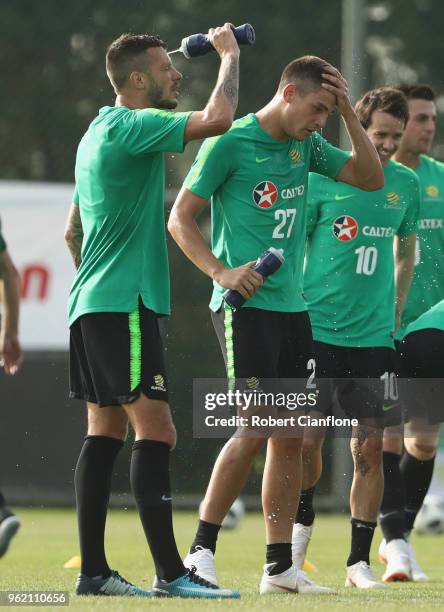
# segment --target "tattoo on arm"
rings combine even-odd
[[[70,212],[70,214],[65,235],[68,248],[72,256],[76,269],[79,268],[81,261],[81,252],[83,237],[83,231],[79,207],[77,206],[73,206]]]
[[[228,65],[225,71],[221,82],[216,93],[216,96],[224,95],[228,100],[233,109],[236,110],[238,102],[239,76],[239,58],[231,57]]]

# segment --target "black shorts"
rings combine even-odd
[[[399,424],[403,418],[398,395],[396,371],[397,373],[396,350],[385,347],[345,347],[314,341],[314,349],[316,364],[316,384],[319,391],[316,410],[326,416],[332,414],[335,406],[339,406],[348,417],[375,422],[379,427]]]
[[[402,396],[405,412],[405,421],[407,422],[414,418],[420,418],[426,420],[430,426],[444,421],[444,331],[437,329],[428,328],[409,333],[398,346],[400,366]]]
[[[215,313],[211,313],[213,323],[221,348],[227,371],[228,379],[232,381],[246,380],[250,388],[267,387],[272,380],[276,390],[280,379],[307,379],[314,374],[313,343],[310,320],[307,312],[280,312],[248,307],[241,308],[234,311],[227,307],[222,307]],[[244,385],[235,383],[236,387]]]
[[[74,322],[70,329],[70,397],[84,400],[103,406],[120,405],[134,402],[142,393],[152,399],[168,401],[167,385],[162,343],[159,331],[157,314],[148,309],[139,300],[139,305],[132,313],[110,312],[91,313],[82,316]]]

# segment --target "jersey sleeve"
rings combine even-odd
[[[418,220],[421,201],[421,193],[419,180],[416,174],[412,172],[408,180],[410,181],[410,188],[408,191],[408,201],[403,219],[397,231],[397,235],[403,237],[416,232],[417,230]]]
[[[319,217],[320,201],[319,180],[321,177],[315,173],[310,173],[308,181],[307,202],[306,232],[307,238],[311,235],[315,228]]]
[[[75,186],[72,198],[72,203],[76,205],[79,205],[80,203],[78,190],[76,184]]]
[[[139,156],[161,152],[182,152],[185,147],[184,137],[186,124],[192,112],[178,113],[149,108],[151,109],[136,110],[126,115],[120,126],[121,134],[125,148],[130,155]]]
[[[345,164],[351,157],[351,152],[343,150],[333,146],[318,133],[314,132],[310,137],[311,143],[310,171],[335,179],[338,175]]]
[[[214,193],[226,180],[232,172],[234,167],[233,158],[235,150],[233,140],[228,133],[223,135],[206,139],[202,145],[184,182],[184,187],[196,195],[208,200]]]

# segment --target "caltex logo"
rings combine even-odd
[[[256,185],[253,191],[253,198],[256,205],[261,208],[266,209],[271,208],[274,204],[276,200],[278,195],[278,191],[276,186],[270,181],[262,181]]]
[[[333,233],[336,238],[341,241],[349,241],[353,240],[356,236],[358,232],[359,227],[357,221],[353,217],[348,215],[344,215],[336,218],[333,224]]]

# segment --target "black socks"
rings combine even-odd
[[[379,520],[382,532],[387,543],[394,539],[403,539],[406,530],[404,514],[405,496],[404,481],[400,469],[400,455],[390,452],[383,451],[383,458],[384,484],[384,493],[379,516]]]
[[[413,529],[413,524],[429,488],[433,473],[435,458],[423,461],[415,458],[405,450],[400,463],[400,470],[403,480],[405,488],[405,528],[408,533]]]
[[[315,487],[311,487],[311,488],[301,491],[298,509],[296,514],[295,523],[300,523],[306,526],[310,526],[313,524],[315,517],[315,513],[313,507],[313,499]]]
[[[139,440],[134,443],[132,452],[130,476],[133,493],[137,503],[140,517],[153,558],[157,577],[169,582],[187,573],[177,549],[173,530],[169,467],[170,448],[168,444],[161,442],[149,440]]]
[[[196,548],[199,546],[206,549],[210,549],[215,555],[217,537],[220,530],[221,526],[216,524],[211,523],[201,520],[199,520],[198,528],[193,542],[190,548],[190,553],[196,552]]]
[[[75,485],[81,558],[82,562],[81,572],[91,577],[110,575],[110,569],[107,563],[104,548],[104,536],[111,484],[112,472],[116,456],[123,445],[123,440],[102,436],[86,436],[76,467],[74,479]]]
[[[266,548],[266,560],[267,564],[274,564],[274,566],[268,569],[268,575],[277,575],[289,569],[292,565],[291,543],[277,543],[275,544],[268,544]]]
[[[369,565],[369,558],[370,550],[375,528],[376,528],[376,522],[370,522],[352,518],[351,521],[352,528],[351,547],[351,551],[347,563],[347,567],[351,566],[360,561],[364,561]]]

